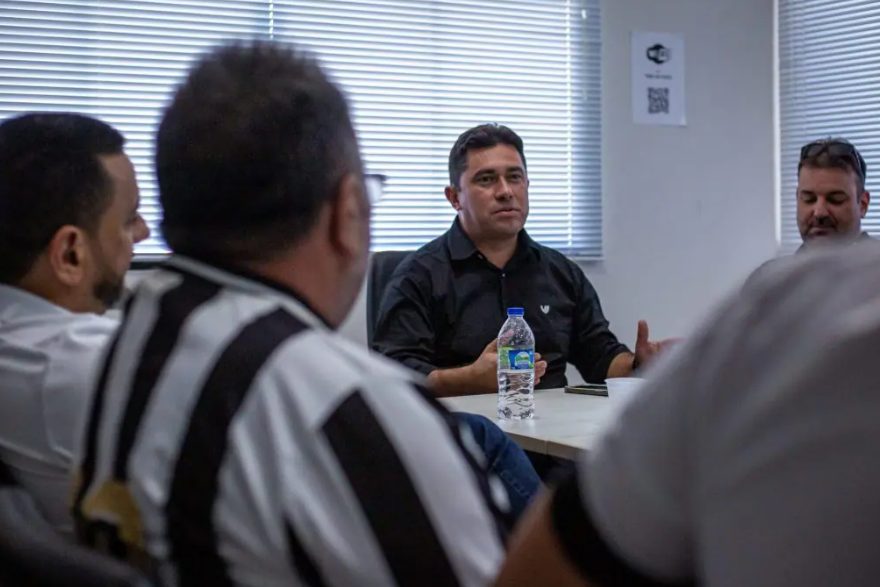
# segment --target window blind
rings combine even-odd
[[[797,164],[801,147],[809,141],[830,136],[844,137],[853,143],[866,160],[868,170],[866,188],[871,192],[880,171],[880,116],[880,74],[880,4],[872,0],[778,0],[779,89],[781,188],[781,234],[783,249],[790,252],[802,243],[796,221]],[[875,196],[861,227],[874,235],[880,235],[880,207]]]
[[[153,137],[161,109],[195,57],[224,40],[255,38],[294,41],[313,52],[349,96],[367,170],[388,176],[384,197],[373,209],[373,249],[410,249],[422,245],[447,229],[455,214],[444,198],[449,150],[460,131],[487,121],[509,125],[523,137],[531,182],[531,210],[527,228],[536,240],[579,258],[602,257],[600,146],[600,30],[598,0],[489,1],[477,4],[460,0],[134,0],[120,1],[4,0],[0,5],[0,117],[35,110],[81,111],[101,118],[125,133],[128,152],[137,167],[144,215],[154,235],[136,249],[141,256],[166,253],[158,227],[160,218],[152,160]]]

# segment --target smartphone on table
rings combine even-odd
[[[607,385],[604,383],[583,383],[585,384],[573,385],[568,385],[563,388],[566,393],[571,393],[587,395],[602,396],[608,396]]]

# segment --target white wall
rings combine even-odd
[[[773,0],[604,0],[603,5],[603,162],[605,261],[582,266],[600,294],[603,306],[615,332],[627,345],[634,343],[636,322],[641,317],[650,321],[652,338],[683,335],[723,296],[764,260],[776,252],[775,219],[773,87]],[[681,33],[685,38],[687,127],[636,126],[632,121],[630,97],[630,33],[634,30]]]
[[[632,346],[638,318],[648,319],[653,338],[684,335],[727,292],[738,285],[752,269],[775,253],[773,74],[773,0],[603,0],[603,160],[605,261],[582,265],[598,291],[615,333]],[[681,33],[685,38],[686,65],[687,127],[669,127],[634,125],[630,102],[630,33],[634,30]],[[356,340],[365,341],[365,308],[363,296],[342,331]]]

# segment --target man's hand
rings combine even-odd
[[[498,388],[497,369],[498,365],[497,338],[489,342],[475,361],[469,365],[456,368],[434,370],[428,376],[429,385],[433,388],[439,397],[492,393],[497,393]],[[535,353],[535,386],[545,374],[547,369],[547,362],[541,359],[540,353]]]
[[[541,359],[540,353],[535,353],[534,360],[535,358],[535,374],[534,385],[537,386],[541,379],[545,375],[547,368],[547,362]]]
[[[491,341],[483,350],[481,354],[474,363],[469,366],[472,371],[473,380],[476,388],[482,389],[484,393],[490,393],[497,392],[498,385],[497,372],[498,355],[497,348],[497,338]],[[535,385],[537,385],[546,372],[547,366],[547,362],[541,359],[540,353],[535,353],[534,357],[535,363]]]
[[[646,366],[653,358],[675,344],[682,340],[679,338],[670,338],[655,342],[649,341],[649,329],[646,320],[639,320],[637,328],[637,336],[635,346],[635,358],[633,362],[633,368]]]
[[[497,350],[497,338],[489,342],[475,361],[467,367],[472,388],[478,393],[488,393],[497,392],[498,385],[497,372],[498,353]]]

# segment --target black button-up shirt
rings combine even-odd
[[[482,255],[462,229],[457,219],[446,233],[409,256],[396,270],[381,302],[373,342],[374,349],[426,374],[438,368],[457,367],[472,363],[501,329],[508,307],[524,307],[526,320],[535,335],[536,349],[549,364],[538,388],[560,387],[566,384],[565,371],[567,362],[573,363],[587,381],[603,381],[613,357],[629,350],[610,332],[596,292],[579,267],[560,253],[533,241],[524,230],[520,232],[516,252],[503,269],[497,268]]]

